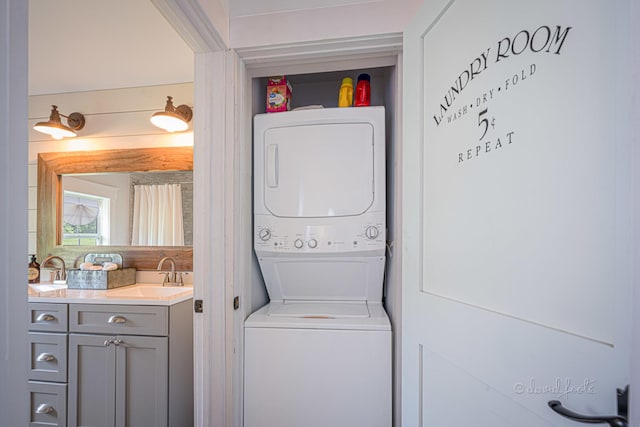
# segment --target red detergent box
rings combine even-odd
[[[292,88],[289,82],[286,78],[286,76],[279,76],[277,77],[272,77],[268,79],[267,88],[266,111],[267,113],[274,112],[289,111],[291,107]]]

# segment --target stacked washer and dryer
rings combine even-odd
[[[390,322],[382,304],[386,240],[385,151],[384,107],[316,109],[256,115],[254,119],[254,247],[270,299],[269,303],[249,316],[245,322],[244,427],[387,427],[391,425],[391,404],[392,340]]]

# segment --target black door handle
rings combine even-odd
[[[550,408],[557,413],[565,417],[581,423],[597,424],[608,423],[610,427],[628,427],[628,421],[626,417],[620,416],[588,416],[577,413],[562,406],[562,403],[556,400],[553,400],[548,402]]]
[[[629,386],[628,385],[623,389],[617,389],[618,403],[618,415],[608,416],[590,416],[577,413],[563,406],[562,403],[556,400],[552,400],[548,402],[548,406],[555,412],[565,417],[581,423],[598,424],[607,423],[611,427],[628,427],[629,425],[627,417],[628,399]]]

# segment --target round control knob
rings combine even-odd
[[[317,241],[314,239],[312,239],[308,241],[308,246],[313,249],[317,247]]]
[[[294,242],[294,246],[299,249],[303,247],[303,243],[302,240],[298,239],[297,238]]]
[[[379,235],[379,231],[377,227],[373,226],[368,226],[365,230],[365,236],[366,238],[371,240],[376,239]]]
[[[265,228],[260,230],[258,235],[259,237],[262,241],[266,241],[270,239],[271,237],[271,232],[270,230]]]

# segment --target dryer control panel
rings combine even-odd
[[[384,222],[384,214],[379,215],[366,215],[357,221],[331,221],[330,225],[326,219],[319,219],[315,222],[308,219],[301,221],[294,219],[283,220],[272,217],[256,217],[254,241],[254,249],[264,255],[271,253],[302,253],[329,254],[380,250],[384,253],[386,242],[386,226]]]

